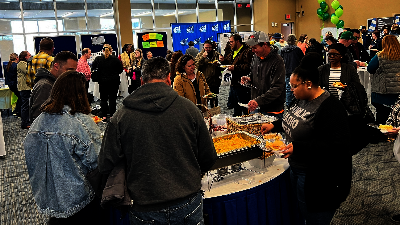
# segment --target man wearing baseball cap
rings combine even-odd
[[[354,61],[354,59],[349,49],[348,48],[353,42],[353,40],[357,40],[358,39],[353,36],[353,32],[349,31],[344,31],[346,32],[341,33],[339,40],[339,43],[344,45],[345,46],[347,50],[345,56],[346,58],[347,56],[348,62],[346,63],[353,65],[357,70],[357,65]]]
[[[282,118],[285,99],[285,71],[284,62],[280,55],[277,54],[278,49],[268,41],[268,35],[261,31],[259,31],[250,36],[246,43],[251,47],[254,54],[251,65],[251,71],[249,75],[241,77],[241,83],[251,88],[251,99],[248,104],[249,110],[251,112],[257,112]]]

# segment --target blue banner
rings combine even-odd
[[[215,22],[191,23],[171,23],[172,30],[173,50],[176,51],[181,50],[184,54],[188,46],[189,41],[194,41],[195,47],[199,49],[199,44],[203,43],[207,40],[211,40],[217,43],[218,39],[218,33],[224,33],[231,32],[230,21],[219,21]]]

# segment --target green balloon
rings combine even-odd
[[[319,4],[324,1],[326,0],[318,0],[318,2]]]
[[[328,19],[329,19],[330,15],[329,17],[329,13],[326,12],[322,15],[324,16],[322,16],[324,21]]]
[[[336,16],[339,18],[343,15],[343,10],[339,8],[335,11]]]
[[[328,4],[324,1],[320,3],[320,7],[321,9],[325,9],[327,5]]]
[[[332,8],[336,10],[339,6],[340,5],[339,1],[335,0],[331,3]]]
[[[343,11],[343,6],[341,5],[340,4],[338,8],[341,8]]]
[[[322,16],[324,13],[322,9],[320,8],[318,8],[317,11],[317,15]]]
[[[344,21],[343,20],[339,20],[337,24],[336,25],[337,28],[343,28],[344,26]]]
[[[337,14],[333,13],[332,12],[331,17],[336,16],[336,15]]]
[[[332,16],[331,18],[331,22],[336,25],[339,21],[339,18],[336,16]]]
[[[329,8],[328,4],[323,11],[326,12],[327,12]]]

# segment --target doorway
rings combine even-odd
[[[287,23],[282,23],[281,26],[281,34],[284,35],[284,40],[287,41],[287,36],[288,38],[289,34],[292,34],[293,32],[294,22],[291,22]]]

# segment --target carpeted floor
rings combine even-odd
[[[390,219],[393,214],[400,213],[400,165],[394,157],[392,151],[393,143],[385,142],[374,145],[369,145],[353,157],[353,182],[351,191],[348,198],[337,211],[332,223],[335,225],[384,225],[393,224]],[[23,148],[23,143],[27,130],[20,129],[20,118],[16,118],[2,114],[4,128],[4,135],[6,146],[7,155],[4,159],[0,159],[0,225],[46,224],[48,218],[38,213],[36,205],[32,195],[25,163],[25,156]],[[225,109],[228,89],[223,87],[220,94],[221,109],[222,113],[232,114],[232,110]],[[105,130],[106,124],[99,124],[101,130]],[[120,107],[122,99],[118,99]]]

